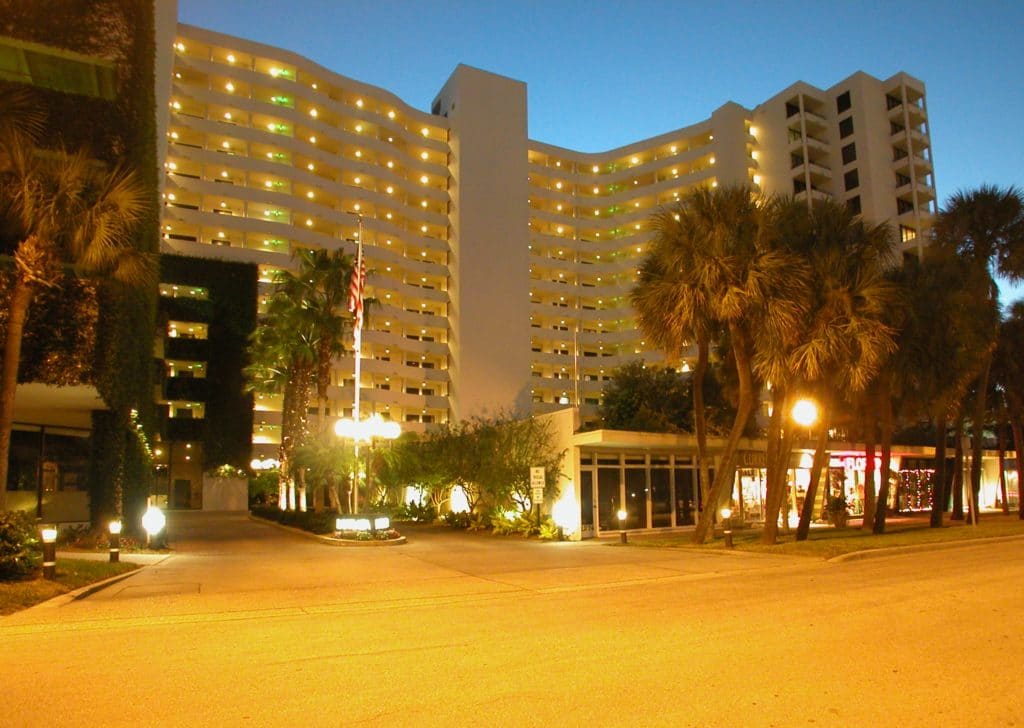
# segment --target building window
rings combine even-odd
[[[897,208],[898,214],[903,214],[913,212],[914,208],[912,203],[902,199],[897,199]]]
[[[804,179],[800,178],[793,179],[793,186],[794,194],[799,194],[806,190],[806,183]]]
[[[848,117],[840,121],[839,126],[840,137],[845,138],[849,136],[853,133],[853,121],[852,117]]]
[[[844,180],[845,190],[849,191],[859,186],[859,177],[857,169],[852,169],[844,174]]]
[[[843,165],[848,164],[856,160],[857,159],[855,143],[851,143],[844,146],[841,151]]]
[[[846,91],[838,96],[836,100],[837,109],[837,113],[843,113],[851,108],[851,101],[850,92]]]
[[[861,200],[859,195],[850,198],[847,202],[847,206],[852,215],[861,215]]]
[[[916,240],[917,236],[917,231],[912,227],[901,225],[899,229],[900,230],[901,242],[906,243]]]

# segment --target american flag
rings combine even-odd
[[[365,264],[361,254],[357,256],[356,266],[354,266],[349,288],[349,293],[348,310],[354,314],[355,324],[355,329],[361,330],[363,323],[363,315],[364,311],[363,300],[366,281],[366,271]]]

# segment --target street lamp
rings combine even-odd
[[[378,412],[365,420],[354,420],[346,417],[335,422],[335,434],[339,437],[353,441],[357,459],[358,459],[358,448],[361,443],[370,445],[372,450],[374,438],[393,440],[399,437],[401,433],[401,426],[396,422],[385,420]],[[358,512],[358,477],[357,475],[355,497],[353,501],[353,512]],[[369,462],[367,471],[368,491],[369,489]]]
[[[122,529],[122,522],[119,520],[113,520],[108,523],[109,539],[109,562],[114,563],[119,562],[120,536]]]
[[[625,521],[628,515],[626,509],[619,509],[617,512],[620,534],[620,539],[621,543],[626,544],[628,541],[628,536],[624,528]]]
[[[819,413],[817,404],[810,399],[802,398],[795,402],[791,412],[792,417],[795,422],[802,427],[809,428],[817,422]]]
[[[45,579],[51,580],[55,578],[56,550],[56,542],[58,533],[58,529],[54,526],[50,526],[41,528],[41,536],[43,544],[43,575]]]
[[[142,517],[142,524],[147,536],[147,548],[151,545],[153,538],[163,530],[166,524],[166,518],[163,512],[157,506],[150,504]]]

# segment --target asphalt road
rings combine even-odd
[[[82,600],[49,603],[0,620],[3,726],[234,726],[238,725],[539,726],[1023,726],[1021,619],[1024,542],[1011,541],[837,563],[737,554],[707,554],[596,543],[550,544],[417,528],[406,546],[356,549],[326,546],[242,517],[192,513],[171,515],[172,556]]]

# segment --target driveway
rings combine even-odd
[[[697,553],[680,549],[621,548],[616,541],[545,542],[430,526],[402,526],[407,544],[384,547],[337,547],[241,514],[173,511],[168,514],[169,555],[129,577],[80,600],[29,610],[8,619],[18,623],[146,618],[211,613],[251,614],[323,611],[414,602],[467,600],[517,592],[544,593],[603,588],[650,582],[713,578],[738,573],[809,566],[807,560],[739,553]]]

